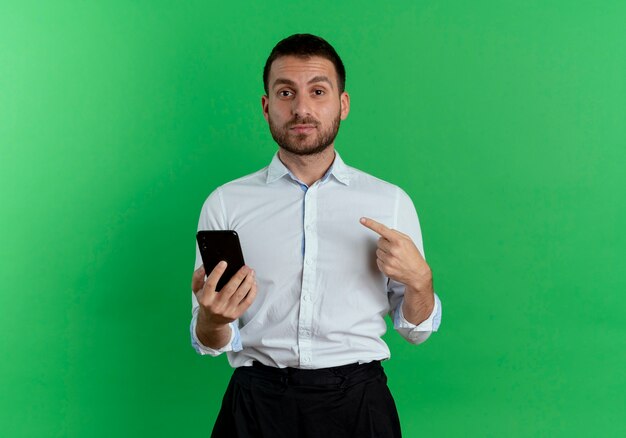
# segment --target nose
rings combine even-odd
[[[293,102],[292,110],[294,117],[303,118],[311,115],[311,103],[309,97],[305,94],[299,94],[294,97]]]

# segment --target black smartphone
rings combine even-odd
[[[227,268],[219,280],[216,289],[219,292],[239,269],[245,264],[241,247],[238,235],[235,230],[206,230],[202,231],[198,231],[196,237],[202,259],[207,276],[211,272],[220,261],[227,261]]]

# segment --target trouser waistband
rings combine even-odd
[[[247,380],[250,378],[256,378],[292,386],[350,386],[368,379],[379,376],[384,373],[382,366],[379,361],[362,364],[355,363],[341,366],[317,369],[280,368],[267,366],[255,361],[251,367],[240,367],[235,370],[235,374]]]

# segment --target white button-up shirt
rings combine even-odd
[[[235,230],[239,235],[246,264],[256,271],[257,296],[250,308],[236,321],[231,324],[231,339],[227,345],[217,350],[205,347],[198,341],[195,330],[199,304],[192,292],[191,343],[198,353],[216,355],[226,351],[231,367],[248,366],[257,361],[269,366],[314,369],[390,358],[390,352],[382,337],[386,330],[385,315],[391,314],[395,329],[410,342],[418,344],[426,340],[432,331],[437,331],[441,317],[441,302],[435,294],[435,307],[429,318],[416,327],[402,316],[404,286],[381,273],[376,264],[377,234],[360,224],[360,217],[368,217],[410,236],[423,255],[422,237],[416,211],[408,195],[398,187],[346,165],[337,153],[333,164],[324,177],[308,187],[292,175],[276,154],[268,167],[217,188],[204,203],[200,216],[198,230]],[[196,249],[196,269],[203,263]],[[205,267],[209,273],[214,267]]]

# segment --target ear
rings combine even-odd
[[[340,116],[341,120],[345,120],[347,117],[349,113],[350,107],[350,98],[347,92],[344,91],[341,95],[340,97],[340,101],[341,107]]]
[[[269,109],[268,108],[269,104],[269,100],[268,96],[264,95],[263,95],[261,100],[263,115],[267,122],[269,123],[269,115],[268,113]]]

